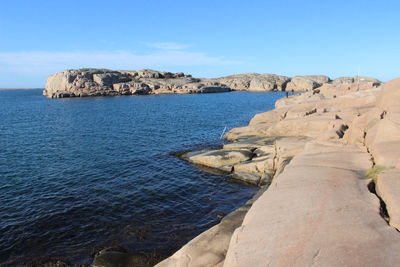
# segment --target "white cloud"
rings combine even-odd
[[[205,66],[221,66],[241,63],[236,61],[227,60],[223,58],[210,56],[204,53],[184,51],[182,45],[171,43],[164,43],[158,46],[166,49],[162,49],[146,54],[142,54],[126,51],[80,51],[74,52],[62,51],[58,52],[38,51],[8,52],[0,52],[0,71],[10,72],[25,75],[47,75],[67,69],[90,67],[96,68],[121,69],[131,69],[148,68],[168,70],[168,68],[180,67]]]
[[[158,49],[163,50],[182,50],[186,48],[190,47],[190,45],[176,43],[174,42],[158,42],[154,43],[147,43],[146,42],[147,46]]]

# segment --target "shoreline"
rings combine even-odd
[[[130,210],[128,206],[122,210],[118,209],[109,213],[115,218],[126,216],[127,220],[123,223],[117,222],[113,225],[122,225],[120,233],[114,234],[113,237],[115,241],[112,243],[107,243],[115,229],[119,229],[119,227],[99,228],[99,232],[102,232],[101,237],[94,234],[87,235],[86,239],[77,240],[77,249],[81,242],[91,242],[91,240],[97,239],[101,242],[95,242],[89,246],[80,247],[88,252],[79,253],[80,257],[76,254],[70,252],[64,254],[60,249],[58,253],[35,253],[29,249],[25,249],[18,258],[14,257],[5,260],[9,262],[16,260],[29,263],[31,260],[43,258],[50,255],[75,263],[90,264],[94,258],[91,258],[92,252],[96,252],[103,248],[107,248],[119,245],[131,253],[140,252],[152,254],[162,254],[166,257],[171,255],[175,251],[195,236],[209,228],[220,221],[221,217],[242,205],[254,194],[257,188],[239,185],[235,183],[226,183],[229,177],[218,177],[198,170],[189,164],[171,156],[169,151],[176,151],[182,149],[198,150],[199,149],[215,149],[215,147],[209,147],[208,144],[213,143],[213,139],[217,141],[218,145],[223,143],[219,138],[221,132],[225,125],[229,127],[234,127],[247,123],[250,117],[266,108],[272,108],[271,104],[283,94],[253,94],[245,92],[232,95],[191,96],[187,96],[183,99],[178,96],[159,97],[131,98],[109,98],[105,103],[117,108],[111,110],[126,110],[126,106],[116,105],[114,103],[124,103],[119,101],[127,101],[134,104],[143,100],[146,106],[152,106],[155,112],[159,110],[159,106],[163,106],[167,109],[177,111],[175,112],[169,112],[167,118],[181,117],[182,115],[177,115],[181,109],[181,104],[186,102],[185,98],[192,99],[193,103],[189,105],[192,109],[192,114],[195,119],[185,118],[183,122],[178,120],[170,124],[166,130],[162,130],[162,143],[159,147],[157,140],[157,132],[152,136],[140,138],[146,146],[142,145],[145,151],[149,151],[147,158],[154,158],[158,161],[151,160],[151,165],[145,165],[142,167],[151,166],[155,166],[154,172],[144,172],[157,175],[152,175],[154,183],[151,187],[154,191],[155,197],[149,195],[144,192],[143,197],[149,200],[150,205],[141,205],[139,201],[129,199],[121,198],[122,205],[128,205],[125,203],[132,203],[131,207],[137,202],[139,206],[147,206],[156,211],[147,216],[145,211],[137,215],[133,212],[125,212]],[[33,91],[28,95],[15,92],[13,95],[18,96],[19,100],[26,102],[25,99],[33,100],[35,102],[30,101],[36,110],[45,112],[33,113],[40,114],[50,113],[40,107],[49,104],[57,110],[58,103],[40,96],[39,91]],[[225,115],[210,113],[206,109],[203,116],[199,114],[203,111],[203,103],[217,108],[228,100],[236,107],[244,112],[238,112],[228,106],[225,111],[221,111]],[[129,166],[129,168],[136,166],[135,156],[130,152],[120,160],[117,154],[113,162],[118,162],[118,166]],[[126,171],[122,170],[117,167],[113,168],[113,175],[117,184],[127,176],[135,183],[135,175],[136,171],[129,172],[125,175]],[[68,104],[67,106],[79,113],[83,111],[90,111],[92,106],[96,106],[99,102],[95,99],[88,99],[83,107],[76,110],[76,106]],[[74,140],[81,140],[79,130],[77,134],[63,134],[65,131],[60,131],[60,136],[70,137],[74,135]],[[117,129],[126,129],[126,133],[130,136],[137,131],[123,123],[122,128]],[[171,204],[160,203],[157,207],[157,200],[162,193],[164,200],[169,201],[168,198],[172,199]],[[171,185],[170,189],[157,186],[157,183],[162,181],[157,177],[162,177],[166,184]],[[138,146],[136,142],[131,142],[125,145],[122,141],[122,152],[126,146],[133,148]],[[146,128],[145,132],[149,132],[147,129],[152,129],[151,125],[157,125],[160,120],[156,119],[149,122],[150,127]],[[108,112],[107,119],[113,119],[115,114],[119,114],[119,112]],[[116,195],[120,194],[124,194],[124,189],[116,186]],[[41,243],[51,245],[54,241],[45,238]],[[46,231],[58,228],[49,223],[46,227]],[[103,173],[93,168],[89,168],[83,167],[88,171],[93,170],[93,173]],[[259,103],[249,109],[246,102]],[[152,119],[153,110],[149,111],[143,112],[139,114],[149,114]],[[143,117],[135,112],[129,118]],[[52,117],[41,120],[47,124],[47,121],[54,121]],[[236,120],[232,120],[229,114],[237,114]],[[217,115],[220,119],[218,124],[214,124],[214,120]],[[129,120],[133,126],[135,124],[139,127],[144,127],[135,123],[135,120]],[[114,136],[114,132],[110,131],[104,136]],[[102,208],[98,207],[97,214],[102,214]],[[71,223],[81,224],[79,218]],[[176,135],[176,129],[182,129],[180,134]],[[152,198],[156,198],[155,205],[150,202]],[[165,240],[165,246],[157,242]],[[188,191],[195,192],[196,196],[192,196]],[[151,105],[147,103],[162,103],[159,105]],[[110,110],[102,104],[104,111]],[[105,175],[104,180],[113,179]],[[78,228],[79,235],[85,233]],[[84,179],[86,174],[77,176]],[[140,190],[134,195],[141,196]],[[160,116],[165,117],[164,112],[160,112]],[[60,183],[64,184],[64,179],[60,178]],[[172,206],[174,202],[178,204],[176,208]],[[94,227],[98,224],[95,220],[93,223]],[[102,119],[102,112],[97,112]],[[81,121],[86,125],[86,118]],[[57,247],[61,247],[63,240],[62,240]],[[138,150],[142,152],[135,155],[142,155],[143,150]],[[68,152],[71,148],[67,148],[64,152]],[[89,205],[93,202],[95,206],[96,202],[89,201]],[[72,176],[76,175],[71,175],[71,181],[75,180]],[[114,139],[104,138],[105,141]],[[106,202],[113,203],[119,203],[117,198],[116,202]],[[191,125],[193,121],[198,125]],[[162,216],[152,215],[155,213],[159,214]],[[31,136],[36,136],[34,131]],[[169,127],[174,124],[177,127]],[[148,142],[149,139],[156,142]],[[139,108],[133,110],[144,110]],[[136,215],[133,218],[130,214]],[[243,99],[248,99],[248,101],[243,101]],[[96,133],[95,128],[91,128]],[[37,133],[41,133],[39,128]],[[167,131],[167,136],[163,133]],[[107,216],[102,217],[107,220]],[[164,224],[157,222],[167,222]],[[131,239],[133,245],[130,246]],[[16,106],[11,103],[10,106]],[[165,106],[164,103],[170,103]],[[54,116],[55,119],[60,116]],[[74,141],[75,144],[80,141]],[[152,144],[158,144],[153,147]],[[116,176],[122,176],[121,179]],[[182,191],[182,193],[173,193]],[[173,249],[164,249],[164,247]],[[141,159],[146,157],[140,156]],[[207,143],[207,147],[203,146]],[[139,187],[134,185],[131,187]],[[102,140],[99,141],[103,144]]]
[[[354,264],[354,259],[338,246],[361,246],[368,252],[355,260],[388,263],[399,259],[390,252],[400,247],[400,241],[395,231],[400,229],[399,200],[393,190],[400,188],[395,178],[400,177],[400,119],[400,109],[396,107],[400,100],[400,80],[396,79],[378,87],[372,83],[327,84],[317,89],[277,100],[273,110],[255,115],[248,126],[234,128],[224,136],[229,141],[220,148],[210,147],[206,150],[185,153],[186,160],[202,168],[228,173],[240,180],[260,186],[259,192],[243,206],[226,215],[221,222],[197,236],[171,256],[156,266],[196,265],[229,266],[258,265],[265,257],[272,264],[304,264],[336,264],[340,256],[348,264]],[[337,230],[329,229],[327,221],[318,219],[318,226],[323,228],[320,239],[309,241],[310,230],[307,226],[310,212],[316,217],[326,216],[333,222],[342,226]],[[388,247],[389,259],[372,258],[374,241],[366,244],[365,237],[358,229],[376,235]],[[313,248],[303,254],[286,248],[294,246],[305,246]],[[347,240],[345,236],[351,233],[349,229],[360,234],[361,240]],[[290,215],[291,208],[288,196],[296,198],[296,212]],[[350,218],[357,218],[358,227],[345,229],[344,225],[350,225],[355,222]],[[339,236],[338,245],[326,241],[332,236]],[[314,186],[315,181],[309,179],[323,175],[323,181]],[[326,252],[316,260],[314,256],[321,248]],[[321,201],[327,205],[316,210],[313,206]],[[279,242],[279,250],[274,244],[288,235],[290,240]],[[306,233],[295,230],[299,226],[307,229]],[[278,218],[281,226],[277,228],[277,222],[267,218]],[[330,209],[341,209],[340,216]],[[113,251],[112,254],[133,255]],[[255,255],[253,260],[247,257],[250,253]],[[366,222],[374,227],[365,227]],[[314,201],[307,201],[310,196]],[[340,191],[336,187],[347,190]],[[368,206],[360,205],[360,201]],[[350,178],[345,180],[339,177]]]
[[[390,144],[400,148],[400,136],[396,136],[396,131],[400,132],[400,125],[384,120],[388,113],[395,119],[400,112],[394,105],[400,98],[400,79],[378,87],[370,83],[352,83],[343,85],[322,87],[317,94],[309,92],[277,101],[274,110],[256,115],[247,126],[233,129],[224,136],[232,142],[217,150],[196,153],[188,158],[191,162],[231,172],[239,170],[245,179],[248,174],[260,176],[260,167],[264,173],[269,172],[267,182],[271,181],[271,186],[260,195],[243,215],[244,219],[229,237],[223,232],[221,223],[196,237],[170,257],[155,266],[186,266],[193,265],[216,266],[261,266],[266,262],[276,265],[309,265],[316,262],[320,264],[349,264],[378,262],[384,266],[399,260],[396,252],[400,246],[400,236],[396,230],[400,229],[397,197],[390,193],[387,184],[393,185],[394,176],[399,177],[400,169],[399,152],[392,149],[385,143],[389,138]],[[320,220],[316,230],[307,214],[312,210],[316,217],[327,212],[325,206],[314,208],[321,201],[340,210],[350,205],[352,209],[345,208],[342,212],[328,210],[328,220]],[[379,257],[374,256],[375,241],[365,241],[365,232],[377,235],[386,246],[388,253]],[[378,138],[376,131],[390,123],[394,133]],[[366,251],[357,256],[351,255],[340,247],[358,247]],[[298,210],[291,211],[289,199],[281,199],[288,194],[297,197]],[[348,225],[355,218],[361,218],[353,227],[329,228],[331,222]],[[324,177],[317,185],[318,191],[310,190],[309,180],[319,176]],[[320,232],[322,237],[311,238],[303,229],[308,229]],[[290,250],[292,246],[309,247],[306,252],[298,254],[297,250]],[[316,259],[313,255],[322,249],[328,252]],[[352,232],[361,233],[357,239],[347,239]],[[330,242],[330,236],[338,236],[337,245]],[[274,142],[260,144],[259,140]],[[344,200],[334,199],[340,194]],[[278,226],[275,217],[281,218]],[[340,183],[342,190],[335,189]],[[379,166],[384,166],[378,171],[374,170]],[[293,226],[293,221],[301,228]],[[382,215],[382,209],[388,213]],[[308,201],[309,196],[315,200]],[[398,182],[395,188],[400,189]]]
[[[281,75],[272,74],[246,73],[214,78],[194,78],[192,75],[181,72],[175,73],[158,71],[149,69],[131,70],[113,70],[105,69],[85,68],[83,69],[72,69],[59,72],[48,77],[43,94],[50,98],[88,97],[107,96],[147,95],[162,94],[185,94],[218,93],[236,91],[252,91],[256,92],[277,91],[284,91],[288,92],[301,91],[317,91],[319,87],[328,84],[338,84],[360,82],[360,81],[380,85],[381,81],[373,78],[360,76],[352,77],[341,77],[331,80],[330,77],[323,75],[308,75],[289,77]]]
[[[0,90],[43,90],[43,88],[0,88]]]
[[[219,262],[212,262],[212,266],[219,266],[223,263],[231,237],[236,228],[240,226],[249,210],[255,201],[267,190],[273,180],[270,179],[261,185],[256,183],[248,178],[248,174],[232,173],[231,170],[217,168],[197,163],[190,160],[189,157],[192,153],[197,154],[202,152],[223,150],[227,146],[231,146],[235,144],[230,140],[224,137],[223,145],[217,145],[199,144],[200,150],[189,150],[172,152],[171,155],[175,156],[182,160],[186,161],[202,171],[219,175],[230,175],[232,182],[249,186],[258,186],[257,192],[242,206],[225,215],[219,223],[199,234],[182,247],[172,255],[155,264],[155,266],[179,266],[183,263],[183,266],[190,266],[189,262],[182,263],[179,258],[177,263],[174,258],[175,256],[187,258],[187,254],[194,254],[198,257],[200,253],[209,254],[210,247],[214,257],[219,257]],[[104,266],[100,264],[115,263],[122,263],[120,262],[130,263],[134,258],[131,253],[111,252],[112,255],[106,255],[98,257],[94,259],[92,265],[97,266]],[[300,92],[295,92],[290,96],[298,96]],[[277,101],[285,99],[284,96]],[[231,91],[234,92],[241,92],[239,91]]]

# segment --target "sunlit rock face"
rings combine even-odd
[[[51,98],[74,97],[101,96],[136,95],[157,94],[173,94],[204,93],[225,92],[232,90],[225,85],[209,79],[198,79],[180,72],[178,73],[162,72],[146,69],[134,71],[115,71],[104,69],[74,69],[54,74],[48,77],[45,90],[43,94]]]

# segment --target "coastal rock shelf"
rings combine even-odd
[[[49,76],[43,94],[48,97],[53,98],[76,97],[103,96],[138,95],[159,94],[177,94],[210,93],[237,91],[309,91],[318,92],[318,88],[327,84],[351,84],[357,82],[379,85],[380,81],[372,78],[364,77],[346,77],[338,78],[332,81],[329,77],[321,75],[297,76],[292,78],[273,74],[263,74],[251,73],[234,75],[218,78],[209,79],[203,78],[194,78],[190,75],[185,74],[181,72],[177,73],[163,72],[147,69],[132,71],[126,71],[124,70],[116,71],[104,69],[73,69],[57,73]]]
[[[330,82],[324,82],[315,90],[313,83],[309,85],[310,90],[300,95],[294,95],[277,101],[275,110],[255,115],[248,126],[233,129],[224,136],[233,143],[226,144],[222,149],[187,153],[184,158],[193,163],[231,172],[235,178],[262,186],[260,196],[256,199],[242,219],[236,222],[236,229],[227,231],[223,222],[195,238],[169,258],[157,266],[375,266],[397,266],[400,261],[400,222],[400,200],[398,196],[400,189],[400,85],[400,78],[382,85],[373,79],[341,78]],[[227,233],[233,233],[231,237],[227,238]],[[301,83],[297,78],[294,82]]]

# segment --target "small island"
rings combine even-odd
[[[235,91],[288,91],[292,92],[297,91],[301,92],[315,90],[325,84],[333,84],[354,83],[357,79],[363,82],[369,82],[379,86],[380,81],[376,79],[367,77],[342,77],[332,80],[328,76],[320,75],[310,75],[289,77],[273,74],[248,73],[233,75],[217,78],[196,78],[182,72],[177,73],[156,71],[155,70],[145,69],[133,71],[115,71],[104,69],[74,69],[57,73],[49,76],[43,94],[50,98],[105,96],[139,95],[160,94],[182,94],[205,93],[213,93]]]

